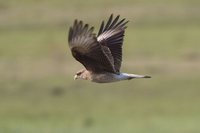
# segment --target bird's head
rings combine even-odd
[[[74,77],[74,80],[81,79],[87,80],[87,76],[85,72],[87,70],[84,69],[79,71],[78,71]]]

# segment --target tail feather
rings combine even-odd
[[[143,75],[131,74],[127,74],[128,78],[128,79],[139,78],[150,78],[152,77],[147,75]]]

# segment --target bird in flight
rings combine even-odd
[[[86,68],[77,72],[73,79],[78,79],[89,80],[93,82],[100,83],[107,83],[119,81],[124,80],[128,80],[136,78],[150,78],[150,76],[134,74],[124,73],[120,72],[120,70],[122,59],[122,49],[124,34],[127,27],[126,24],[129,22],[124,19],[120,19],[120,15],[114,18],[112,13],[111,15],[106,23],[102,22],[99,31],[97,35],[93,33],[94,27],[91,27],[87,24],[85,24],[81,21],[75,19],[73,26],[70,27],[68,37],[68,41],[71,52],[74,58],[82,64]]]

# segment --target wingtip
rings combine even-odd
[[[74,21],[74,25],[76,25],[78,23],[78,19],[75,19]]]

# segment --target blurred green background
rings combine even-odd
[[[200,133],[200,0],[142,0],[89,0],[85,1],[73,0],[1,0],[0,3],[0,133],[134,133]],[[107,19],[111,13],[118,14],[130,20],[125,36],[122,71],[126,72],[151,75],[153,79],[141,79],[108,84],[97,84],[82,80],[74,81],[73,77],[77,70],[84,68],[81,64],[74,60],[68,47],[67,39],[69,26],[73,23],[74,19],[78,18],[96,27],[95,31],[98,31],[101,21]]]

